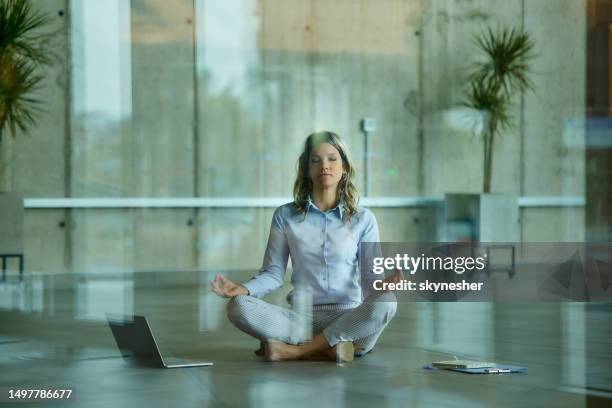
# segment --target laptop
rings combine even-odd
[[[212,366],[213,362],[192,362],[180,359],[172,358],[164,358],[160,352],[147,319],[143,316],[133,316],[132,321],[128,321],[117,319],[107,316],[108,322],[114,338],[124,358],[137,364],[149,367],[166,368],[178,368],[189,367]]]

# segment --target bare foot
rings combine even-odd
[[[319,361],[335,361],[336,359],[336,352],[335,348],[327,348],[329,349],[319,351],[305,358],[306,360]]]
[[[266,341],[265,354],[267,361],[275,361],[294,360],[300,358],[300,349],[296,346],[277,341]]]
[[[305,358],[305,359],[309,360],[324,361],[335,361],[339,363],[353,361],[354,357],[354,348],[352,342],[341,342],[332,348],[328,348],[317,352]]]

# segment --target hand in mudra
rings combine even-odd
[[[384,282],[389,283],[398,283],[404,280],[404,275],[402,271],[398,269],[397,269],[393,275],[391,275],[385,279],[384,278]]]
[[[213,280],[210,281],[213,292],[222,297],[231,298],[240,295],[248,295],[249,293],[247,289],[243,285],[237,284],[226,278],[222,274],[218,273]]]

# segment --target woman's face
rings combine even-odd
[[[336,188],[341,180],[343,172],[343,164],[341,156],[338,150],[332,145],[328,143],[320,143],[311,151],[309,161],[309,174],[314,188],[321,189]]]

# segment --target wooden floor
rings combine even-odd
[[[243,406],[266,407],[407,407],[589,407],[612,406],[612,309],[610,304],[576,305],[553,303],[453,304],[403,303],[372,353],[351,363],[340,365],[330,362],[294,362],[268,363],[252,354],[258,343],[232,327],[224,316],[224,300],[211,295],[207,287],[208,274],[175,272],[107,277],[103,279],[81,276],[30,277],[25,283],[0,283],[0,388],[51,388],[72,389],[78,404],[45,402],[39,406],[118,407],[239,407]],[[148,317],[163,354],[170,356],[214,361],[215,366],[164,370],[132,366],[121,358],[105,320],[106,313],[144,314]],[[433,361],[454,356],[493,359],[498,362],[527,366],[529,373],[478,376],[445,371],[426,370],[421,367]],[[282,303],[284,293],[271,297],[270,301]]]

